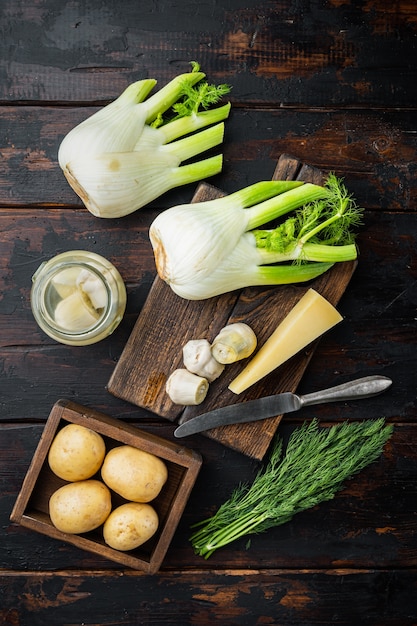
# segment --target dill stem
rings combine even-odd
[[[253,511],[249,511],[247,513],[238,519],[224,527],[224,528],[215,532],[204,540],[204,544],[200,548],[198,541],[195,545],[200,555],[204,555],[209,551],[213,551],[243,536],[252,532],[268,517],[268,513],[259,514],[255,517]],[[210,533],[203,533],[202,534],[210,535]]]

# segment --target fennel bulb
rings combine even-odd
[[[324,186],[296,181],[268,181],[260,182],[227,196],[209,201],[175,206],[159,214],[150,227],[149,234],[154,253],[156,266],[159,275],[177,295],[190,300],[201,300],[246,287],[304,282],[315,278],[326,271],[336,262],[357,259],[357,250],[351,227],[359,224],[362,211],[350,196],[340,180],[331,173]],[[296,213],[268,231],[257,228],[292,211]]]
[[[125,216],[146,205],[172,188],[198,181],[221,172],[223,159],[221,154],[194,162],[182,163],[222,143],[224,136],[224,121],[230,113],[230,104],[211,109],[230,89],[227,85],[211,86],[206,83],[198,65],[194,64],[191,72],[177,76],[152,96],[148,97],[156,83],[155,79],[145,79],[132,84],[115,100],[79,124],[64,137],[58,152],[58,162],[68,182],[92,214],[98,217],[113,218]]]

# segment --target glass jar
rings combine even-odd
[[[126,307],[126,290],[123,280],[118,271],[110,262],[100,255],[88,251],[76,250],[59,254],[41,265],[32,277],[31,304],[33,314],[40,328],[53,339],[64,344],[79,346],[91,344],[100,341],[112,333],[121,321]]]

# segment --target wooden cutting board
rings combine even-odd
[[[211,342],[224,325],[239,321],[249,323],[258,337],[258,346],[262,345],[305,292],[311,287],[336,306],[348,285],[356,266],[356,261],[336,264],[327,273],[308,283],[288,286],[248,288],[201,301],[187,301],[174,294],[170,287],[157,276],[132,332],[108,383],[108,391],[118,397],[170,420],[179,423],[215,408],[288,391],[295,392],[319,340],[281,366],[257,384],[238,396],[228,390],[229,383],[241,370],[245,361],[227,366],[221,377],[212,383],[205,401],[197,407],[184,407],[173,404],[165,391],[165,383],[171,372],[182,365],[182,348],[189,339],[206,338]],[[282,417],[278,415],[261,421],[221,427],[207,431],[204,435],[260,461],[266,453]],[[273,176],[273,180],[299,180],[321,184],[324,180],[322,172],[288,155],[281,155]],[[203,183],[197,190],[192,202],[198,202],[226,195],[213,186]]]

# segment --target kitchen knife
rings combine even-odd
[[[190,419],[176,428],[174,435],[179,438],[205,431],[216,427],[233,424],[257,421],[270,417],[280,415],[298,410],[305,406],[340,401],[355,400],[376,395],[386,390],[392,383],[391,378],[375,375],[357,379],[340,385],[304,395],[287,392],[258,399],[231,405],[213,410]]]

